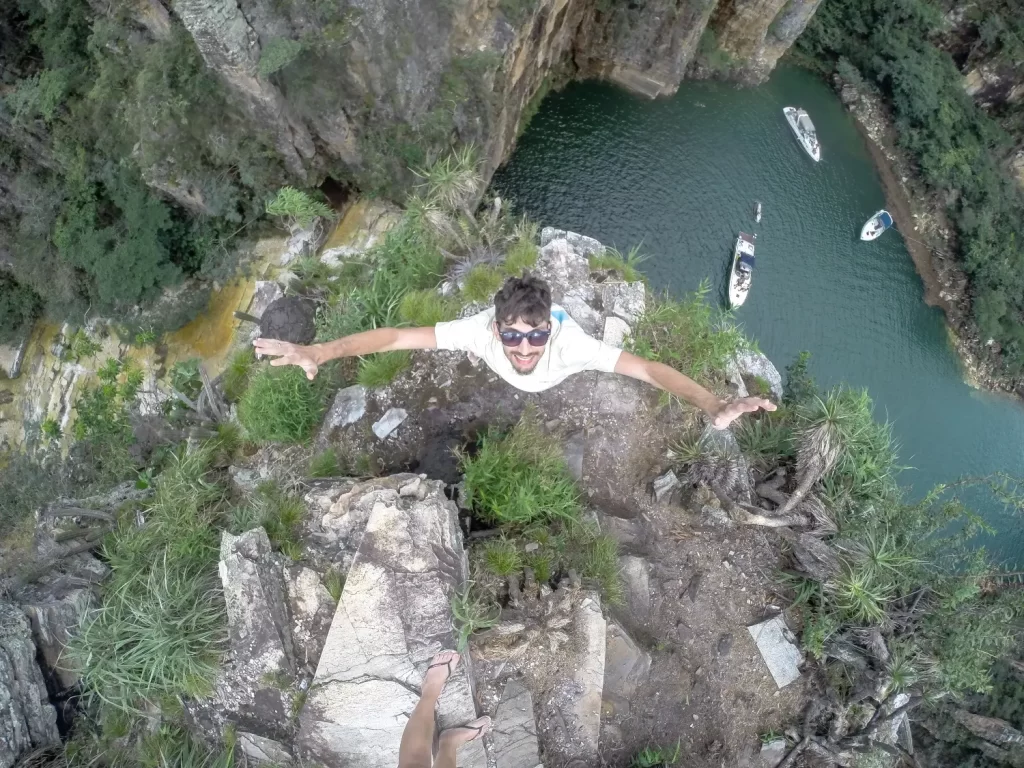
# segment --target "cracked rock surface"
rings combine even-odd
[[[433,655],[456,644],[450,601],[465,579],[466,565],[455,505],[446,498],[440,481],[420,481],[415,488],[378,488],[368,492],[369,516],[300,719],[299,749],[316,759],[330,765],[358,765],[362,768],[392,768],[397,764],[399,743],[408,718],[419,697],[421,679]],[[447,683],[438,706],[438,726],[444,729],[476,718],[466,653],[462,662]],[[481,742],[473,742],[460,749],[460,767],[481,768],[487,764]]]

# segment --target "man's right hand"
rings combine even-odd
[[[275,356],[271,361],[272,366],[296,365],[301,367],[305,372],[308,379],[312,381],[318,372],[319,362],[316,347],[300,345],[273,339],[258,338],[254,342],[255,352],[260,355]]]

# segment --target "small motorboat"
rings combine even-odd
[[[785,107],[783,111],[786,119],[798,141],[810,157],[816,161],[820,161],[821,151],[815,128],[808,114],[805,110],[793,107]]]
[[[882,209],[877,212],[863,225],[860,235],[860,239],[864,241],[871,241],[876,239],[889,228],[894,224],[893,220],[890,214],[886,210]]]
[[[755,201],[754,212],[755,222],[759,223],[761,221],[762,213],[762,205],[759,201]]]
[[[734,308],[742,305],[745,301],[751,285],[752,273],[755,263],[754,251],[756,235],[740,232],[735,247],[729,281],[728,295],[730,307]]]

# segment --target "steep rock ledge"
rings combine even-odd
[[[486,177],[510,154],[521,124],[550,87],[575,77],[602,77],[649,97],[673,93],[687,74],[728,76],[749,82],[763,81],[806,24],[821,0],[640,0],[623,4],[600,0],[540,0],[532,4],[505,0],[411,0],[353,0],[325,22],[321,11],[308,0],[274,3],[263,0],[174,0],[172,7],[197,44],[204,61],[246,105],[253,119],[266,131],[289,171],[309,184],[330,173],[359,177],[381,172],[390,152],[399,154],[411,142],[435,149],[454,137],[483,147]],[[694,66],[701,48],[716,41],[731,63],[714,71]],[[266,58],[286,44],[302,45],[304,51],[273,73]]]

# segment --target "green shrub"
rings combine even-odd
[[[29,287],[23,286],[7,273],[3,271],[0,275],[0,342],[4,343],[16,340],[24,334],[42,313],[43,306],[39,295]]]
[[[709,286],[705,281],[695,293],[680,301],[666,295],[649,299],[646,312],[638,321],[627,345],[632,352],[647,359],[659,361],[677,369],[704,384],[712,383],[725,368],[728,361],[739,351],[749,346],[741,331],[728,316],[713,308],[707,301]]]
[[[222,375],[222,384],[225,397],[231,402],[237,402],[243,395],[247,387],[252,369],[256,361],[254,350],[248,346],[233,354],[228,363],[227,367]]]
[[[191,359],[175,363],[171,369],[169,378],[172,387],[193,401],[200,395],[203,386],[199,370],[202,361],[196,357]]]
[[[473,594],[472,593],[472,583],[466,585],[463,591],[455,594],[452,598],[451,605],[453,617],[453,623],[459,634],[456,649],[461,653],[465,650],[469,637],[475,632],[495,626],[500,616],[500,608]]]
[[[308,194],[287,185],[279,189],[276,195],[266,203],[265,210],[268,215],[283,218],[289,230],[296,227],[306,228],[317,218],[332,218],[334,214],[333,210],[323,202],[314,199]]]
[[[466,276],[461,292],[462,296],[467,303],[490,303],[493,299],[494,295],[501,287],[505,279],[502,273],[498,268],[483,264],[478,264],[472,268]]]
[[[268,76],[282,69],[292,63],[303,51],[305,47],[301,41],[284,38],[276,38],[269,41],[262,49],[258,65],[258,69],[261,75]]]
[[[465,476],[465,488],[468,501],[483,519],[495,525],[525,525],[535,521],[562,521],[574,524],[581,516],[580,495],[565,463],[561,448],[556,440],[542,432],[535,414],[527,412],[509,434],[503,436],[493,430],[484,437],[476,455],[462,455],[461,466]]]
[[[578,530],[571,529],[568,542],[570,561],[581,577],[593,581],[598,587],[604,601],[611,605],[621,605],[624,597],[620,574],[618,542],[608,534],[600,534],[583,527]]]
[[[345,580],[345,576],[339,571],[332,566],[324,575],[324,584],[332,598],[336,602],[340,601],[344,586]]]
[[[536,264],[539,254],[538,249],[531,238],[520,238],[513,245],[508,252],[502,265],[503,270],[507,276],[519,277],[526,271],[531,270]]]
[[[357,379],[357,383],[367,388],[375,388],[387,385],[411,365],[411,355],[409,351],[402,350],[374,354],[361,359]]]
[[[315,455],[310,461],[308,473],[310,477],[316,478],[331,477],[339,475],[343,473],[336,449],[331,447]]]
[[[209,445],[177,452],[167,470],[157,478],[155,497],[141,510],[147,524],[137,527],[134,512],[129,512],[103,545],[103,556],[112,571],[104,585],[99,607],[87,613],[68,648],[68,658],[82,673],[84,691],[116,709],[128,712],[169,697],[210,695],[226,637],[226,624],[218,574],[219,537],[214,523],[224,491],[207,475],[214,450]]]
[[[630,763],[630,768],[667,768],[677,762],[680,756],[681,750],[681,745],[677,742],[674,748],[657,748],[647,747],[633,757]]]
[[[514,574],[522,570],[523,564],[522,556],[514,541],[501,537],[487,542],[484,546],[484,563],[489,571],[500,577],[506,577]]]
[[[317,315],[317,339],[323,341],[375,328],[402,325],[400,309],[407,294],[415,291],[436,289],[444,272],[444,258],[437,246],[434,237],[423,222],[407,213],[402,221],[386,233],[384,240],[367,252],[364,265],[351,265],[354,271],[343,274],[337,300]]]
[[[64,359],[75,361],[80,361],[94,356],[102,349],[102,345],[98,342],[92,339],[83,329],[80,328],[75,330],[68,340],[62,355]]]
[[[414,327],[433,326],[440,322],[453,320],[457,317],[459,308],[457,303],[431,289],[421,289],[407,292],[400,302],[398,314],[402,322]]]
[[[297,560],[301,558],[302,549],[300,540],[301,524],[305,515],[305,507],[301,499],[284,491],[274,481],[268,481],[261,484],[247,502],[251,511],[244,515],[255,520],[264,528],[272,544],[293,559]]]
[[[311,436],[323,413],[323,399],[318,388],[306,378],[305,374],[298,366],[282,367],[264,367],[252,376],[250,383],[238,403],[238,418],[251,439],[261,442],[302,442]]]
[[[639,246],[635,246],[624,256],[617,250],[613,248],[606,248],[599,254],[591,254],[588,258],[590,269],[595,270],[605,270],[612,271],[621,279],[628,282],[645,281],[643,273],[639,270],[639,266],[647,257],[639,252]]]
[[[58,421],[51,417],[46,418],[39,427],[41,432],[48,440],[60,440],[62,434],[62,430]]]

